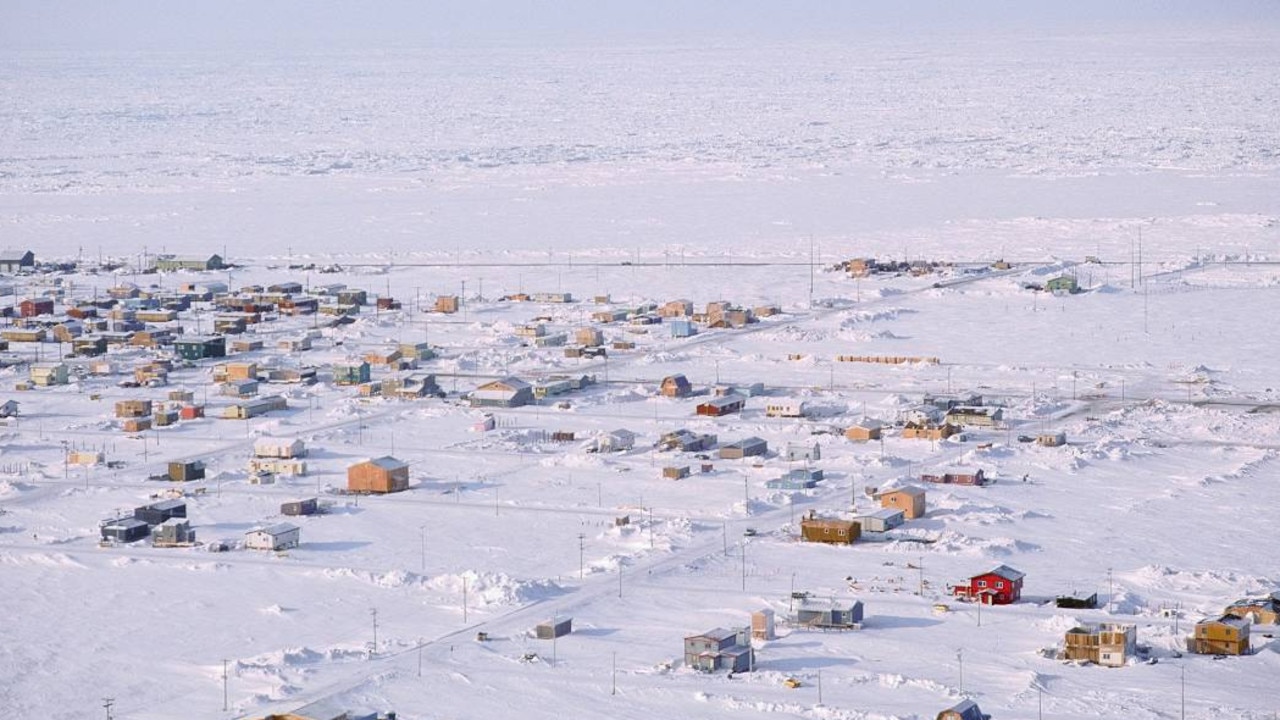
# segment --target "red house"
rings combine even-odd
[[[33,317],[53,313],[54,303],[52,299],[42,298],[37,298],[33,299],[24,299],[19,305],[19,313],[21,317]]]
[[[938,484],[949,484],[983,486],[989,484],[990,480],[986,477],[982,469],[975,470],[958,470],[954,472],[948,472],[941,474],[922,474],[920,479],[924,482]]]
[[[971,601],[976,600],[985,604],[996,605],[1010,604],[1019,601],[1025,574],[1005,565],[1001,565],[987,572],[971,577],[966,584],[953,586],[953,593],[955,597]]]

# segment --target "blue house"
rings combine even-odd
[[[696,327],[692,321],[687,319],[673,319],[666,322],[670,329],[670,336],[673,338],[684,338],[694,336],[697,332]]]

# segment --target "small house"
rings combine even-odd
[[[240,403],[224,408],[222,416],[225,419],[248,419],[266,414],[271,411],[287,409],[287,401],[285,397],[280,395],[272,395],[247,399]]]
[[[226,356],[226,344],[225,337],[218,335],[212,336],[191,336],[174,339],[174,349],[178,356],[186,360],[193,361],[210,358],[220,358]]]
[[[677,480],[686,478],[690,476],[691,471],[689,466],[667,466],[663,468],[662,475],[664,479],[668,479]]]
[[[878,420],[867,418],[862,418],[858,422],[846,429],[844,434],[846,438],[852,441],[862,442],[882,439],[882,423]]]
[[[691,337],[697,334],[697,329],[692,320],[680,318],[668,321],[667,325],[669,329],[670,337],[675,338],[684,338]]]
[[[661,382],[660,387],[660,394],[666,397],[681,398],[689,396],[692,392],[692,386],[683,374],[675,374],[664,378]]]
[[[864,619],[864,607],[862,601],[854,600],[819,599],[806,597],[796,606],[795,625],[811,629],[850,629],[858,627]]]
[[[134,518],[154,526],[174,518],[187,518],[187,512],[186,503],[179,499],[169,499],[136,508],[133,514]]]
[[[1060,595],[1055,598],[1055,607],[1066,609],[1093,609],[1098,607],[1098,600],[1097,593],[1092,593],[1088,595],[1074,593],[1067,595]]]
[[[301,439],[259,438],[254,445],[254,457],[261,458],[300,458],[307,456],[307,450],[305,444]]]
[[[35,264],[35,257],[33,252],[29,250],[9,249],[4,249],[0,254],[0,272],[14,274],[34,269]]]
[[[188,520],[177,518],[169,518],[154,528],[152,532],[152,544],[157,547],[176,546],[183,546],[195,543],[196,539],[196,532],[191,528]]]
[[[1061,432],[1047,432],[1038,434],[1035,440],[1037,445],[1048,447],[1056,447],[1064,445],[1066,441],[1065,433]]]
[[[572,618],[555,618],[538,624],[535,629],[535,634],[538,639],[553,639],[565,636],[572,632]]]
[[[901,436],[906,439],[920,439],[936,441],[944,440],[958,432],[957,426],[945,423],[940,425],[931,423],[919,424],[909,422],[904,425]]]
[[[814,542],[830,544],[851,544],[860,537],[861,529],[857,522],[845,520],[817,518],[811,511],[809,516],[801,520],[801,540],[808,542]]]
[[[319,513],[319,505],[317,497],[305,499],[285,502],[281,504],[280,513],[286,516],[307,516],[314,515]]]
[[[718,452],[720,459],[740,459],[748,457],[763,456],[768,453],[768,446],[765,440],[754,436],[721,446]]]
[[[1231,655],[1244,655],[1250,653],[1250,624],[1249,619],[1228,615],[1215,619],[1207,619],[1196,623],[1193,635],[1186,639],[1187,651],[1198,654]]]
[[[259,381],[255,379],[240,379],[236,380],[229,380],[223,383],[219,386],[221,395],[229,397],[242,398],[248,398],[257,395],[259,388]]]
[[[514,377],[507,377],[480,385],[467,396],[468,400],[472,407],[517,407],[532,404],[535,400],[531,384]]]
[[[735,394],[729,394],[719,397],[714,397],[696,406],[696,414],[702,416],[709,416],[718,417],[741,411],[745,405],[746,397]]]
[[[806,416],[806,404],[802,401],[793,399],[779,398],[766,401],[765,408],[766,417],[798,418],[802,418]]]
[[[998,426],[1003,420],[1003,408],[982,406],[957,406],[949,410],[944,417],[944,423],[961,427],[969,426],[976,427],[993,428]]]
[[[903,525],[905,515],[902,510],[891,508],[883,508],[854,518],[859,524],[863,532],[872,533],[883,533]]]
[[[923,488],[913,485],[908,485],[878,492],[874,496],[880,503],[882,508],[901,510],[906,519],[915,519],[924,517],[927,511],[927,491]]]
[[[132,400],[127,400],[117,401],[115,405],[115,416],[118,418],[126,418],[145,417],[150,415],[152,411],[152,400],[147,400],[136,399]]]
[[[678,450],[684,452],[702,452],[714,449],[718,442],[717,436],[713,434],[701,433],[695,433],[686,429],[664,433],[660,438],[658,448],[664,450]]]
[[[597,440],[597,450],[600,452],[614,452],[630,450],[634,447],[636,436],[634,432],[624,429],[616,429],[605,434]]]
[[[245,533],[244,546],[249,549],[255,549],[277,551],[297,547],[300,543],[300,528],[287,522],[264,527],[256,528]]]
[[[934,484],[946,484],[984,486],[989,482],[982,469],[959,469],[952,472],[947,472],[940,474],[921,474],[921,481]]]
[[[775,615],[773,609],[765,608],[760,610],[753,612],[751,616],[751,624],[752,638],[767,641],[776,639],[775,624]]]
[[[1078,278],[1065,274],[1054,277],[1048,280],[1043,284],[1046,291],[1057,294],[1073,294],[1079,292]]]
[[[602,331],[597,328],[591,327],[584,327],[576,330],[574,336],[574,342],[579,345],[590,347],[600,346],[604,344],[604,337]]]
[[[182,482],[202,479],[205,478],[205,466],[203,462],[196,460],[190,461],[174,461],[168,463],[168,476],[171,481]]]
[[[703,634],[684,637],[684,659],[686,666],[707,672],[726,670],[730,672],[748,672],[754,668],[754,659],[747,628],[732,630],[721,628],[714,628]]]
[[[215,253],[210,255],[188,256],[167,255],[158,257],[155,262],[155,269],[162,272],[166,272],[183,270],[202,271],[220,270],[224,268],[223,258]]]
[[[1247,619],[1256,624],[1275,625],[1280,625],[1280,590],[1264,597],[1243,599],[1232,603],[1225,610],[1223,614]]]
[[[786,447],[786,461],[793,462],[801,461],[806,462],[813,462],[821,459],[821,453],[820,446],[816,443],[809,445],[789,442]]]
[[[393,457],[385,456],[355,464],[348,468],[348,490],[352,492],[385,494],[406,490],[409,486],[409,465]]]
[[[355,385],[369,382],[371,378],[370,364],[364,361],[357,363],[338,363],[333,365],[333,382],[338,385]]]
[[[54,301],[50,298],[29,298],[21,301],[18,306],[19,311],[18,313],[19,317],[28,318],[52,314],[54,310]]]
[[[949,708],[937,713],[936,720],[990,720],[990,716],[983,713],[975,702],[966,699]]]
[[[667,318],[683,318],[693,316],[693,303],[685,299],[670,300],[657,308],[657,313],[660,317]]]
[[[459,308],[459,298],[454,295],[443,295],[436,298],[433,308],[433,311],[438,313],[453,314],[458,312]]]
[[[1000,565],[987,572],[973,576],[965,583],[953,586],[952,590],[955,597],[991,605],[999,605],[1015,603],[1020,599],[1025,574],[1005,565]]]
[[[8,400],[0,404],[0,419],[14,417],[18,417],[19,413],[19,402],[12,400]]]
[[[1114,667],[1123,666],[1137,654],[1136,625],[1106,622],[1075,627],[1065,632],[1062,660],[1091,662],[1100,665]]]
[[[399,347],[402,357],[410,360],[421,361],[432,360],[436,355],[435,350],[426,342],[401,342]]]
[[[100,532],[103,540],[124,543],[128,543],[143,539],[150,534],[150,527],[146,522],[128,517],[103,521],[100,525]]]
[[[45,386],[64,385],[69,382],[68,367],[61,363],[36,363],[31,365],[29,373],[29,379],[35,386]]]
[[[768,480],[764,485],[769,489],[794,490],[804,490],[816,487],[817,483],[823,479],[824,474],[821,469],[801,468],[793,468],[781,477]]]
[[[305,476],[307,472],[307,464],[304,460],[289,458],[253,458],[249,460],[248,469],[250,473],[260,476],[282,476],[286,477]]]

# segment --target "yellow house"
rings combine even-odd
[[[1250,622],[1246,619],[1228,615],[1217,619],[1204,620],[1196,624],[1193,635],[1187,638],[1187,648],[1189,652],[1201,654],[1241,655],[1250,653]]]

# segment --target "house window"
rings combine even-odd
[[[843,528],[838,531],[838,535],[841,537],[845,537],[846,536],[846,532]]]
[[[977,587],[983,588],[987,587],[987,581],[985,580],[978,580],[977,583]]]
[[[995,586],[1000,589],[1004,589],[1004,582],[1002,581],[996,581]]]

